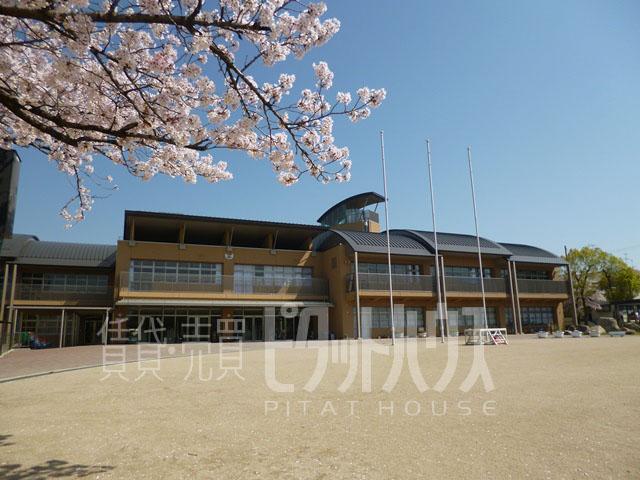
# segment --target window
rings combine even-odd
[[[522,316],[521,320],[524,333],[528,333],[535,332],[541,329],[547,329],[554,321],[553,307],[522,307],[520,311]],[[506,322],[509,329],[514,329],[513,320],[513,313],[511,308],[505,308],[504,310]]]
[[[526,326],[533,327],[540,327],[552,325],[554,319],[553,308],[551,307],[525,307],[521,309],[523,330]]]
[[[284,266],[256,265],[235,265],[234,275],[245,277],[271,278],[298,279],[303,279],[312,278],[312,267]]]
[[[92,274],[60,273],[26,273],[21,276],[21,281],[24,288],[30,291],[67,292],[84,293],[106,293],[108,290],[108,275]]]
[[[460,277],[468,277],[479,278],[479,267],[449,266],[445,266],[444,273],[445,271],[445,276]],[[483,278],[491,278],[491,268],[483,268]]]
[[[312,275],[314,270],[310,267],[288,266],[254,265],[235,265],[234,276],[234,291],[238,293],[272,293],[277,292],[282,286],[312,287],[313,283]]]
[[[359,263],[358,267],[359,273],[388,274],[389,268],[387,263]],[[403,275],[420,275],[420,266],[417,264],[391,264],[391,270],[392,274]],[[352,263],[352,272],[355,267]]]
[[[460,332],[468,328],[484,328],[484,315],[481,307],[462,307],[462,308],[447,309],[450,328],[454,330],[457,320],[457,326]],[[490,328],[494,328],[498,327],[497,316],[497,307],[486,307],[487,325]]]
[[[546,280],[549,280],[550,276],[548,271],[544,270],[536,270],[525,269],[521,270],[517,270],[517,278],[520,279]]]
[[[221,284],[222,278],[222,265],[213,263],[182,262],[151,260],[131,260],[130,267],[130,288],[138,290],[151,290],[153,283],[167,283],[204,284]]]
[[[390,311],[389,307],[361,307],[361,319],[363,323],[363,330],[367,331],[367,322],[371,328],[391,328],[390,315]],[[396,322],[395,328],[397,332],[405,332],[405,327],[408,334],[417,330],[417,328],[424,327],[424,312],[422,308],[416,307],[406,307],[404,310],[404,319]],[[398,310],[394,308],[394,316],[397,316]],[[354,307],[353,311],[355,318],[356,312]],[[368,311],[370,311],[370,322],[368,316]]]
[[[513,313],[512,308],[508,307],[504,309],[504,313],[507,327],[509,328],[513,328]]]

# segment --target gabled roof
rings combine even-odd
[[[463,234],[443,233],[439,232],[437,234],[439,251],[445,252],[464,253],[477,253],[477,240],[475,236]],[[428,231],[408,230],[393,230],[393,232],[411,237],[425,243],[433,253],[435,251],[435,241],[433,232]],[[480,237],[480,244],[481,253],[506,256],[510,256],[511,252],[499,244],[490,240]]]
[[[323,218],[331,212],[336,209],[343,206],[354,209],[363,208],[370,205],[373,205],[384,202],[384,197],[376,192],[367,192],[363,193],[357,194],[342,200],[325,211],[318,219],[317,222],[323,224]]]
[[[501,243],[501,245],[512,253],[510,260],[522,263],[537,263],[559,265],[567,265],[567,260],[557,256],[550,252],[537,247],[527,245],[507,243]]]
[[[347,244],[354,252],[363,253],[387,253],[387,239],[385,233],[379,233],[345,230],[333,229],[322,234],[314,239],[314,249],[323,251],[341,243]],[[391,254],[396,255],[419,256],[433,256],[429,250],[421,243],[411,238],[394,233],[390,233]]]
[[[1,253],[2,257],[9,259],[19,264],[34,265],[57,266],[90,267],[98,267],[109,268],[115,265],[116,245],[87,244],[43,241],[38,241],[36,237],[24,235],[14,235],[14,237],[3,241]]]

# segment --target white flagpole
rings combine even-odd
[[[437,292],[437,299],[438,303],[437,310],[439,318],[441,331],[441,340],[443,344],[445,341],[445,336],[443,315],[442,308],[441,283],[440,280],[440,265],[436,223],[435,208],[434,195],[432,177],[432,167],[430,143],[429,139],[426,140],[427,150],[428,170],[431,205],[431,209],[435,249],[436,282]]]
[[[392,345],[395,345],[395,327],[394,314],[393,293],[392,278],[391,255],[389,215],[388,210],[387,178],[386,173],[386,167],[384,143],[384,132],[380,130],[382,168],[383,170],[383,179],[385,214],[386,231],[387,251],[389,285],[390,305]]]
[[[472,166],[471,155],[471,149],[470,145],[467,149],[468,162],[470,178],[473,207],[475,225],[477,245],[478,257],[479,262],[481,291],[482,295],[483,311],[484,328],[488,328],[485,293],[484,285],[483,268],[478,223],[476,201]]]

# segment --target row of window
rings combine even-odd
[[[517,278],[520,279],[546,280],[549,280],[549,272],[545,270],[517,269]]]
[[[152,260],[131,260],[130,265],[130,276],[132,282],[145,282],[187,283],[204,284],[217,284],[221,283],[222,273],[222,264],[216,263],[188,262],[162,261]]]
[[[311,267],[287,266],[252,265],[235,265],[234,270],[234,277],[245,278],[268,278],[289,279],[293,280],[298,279],[311,279],[313,271]]]
[[[389,307],[361,307],[361,319],[364,330],[368,326],[371,328],[391,328],[390,317],[390,311]],[[424,309],[415,307],[406,307],[404,310],[404,319],[397,319],[395,327],[397,331],[404,331],[405,327],[411,329],[416,329],[419,327],[424,327]],[[394,309],[394,318],[399,313]]]
[[[389,268],[387,263],[373,263],[361,262],[358,266],[359,273],[372,274],[388,274]],[[416,264],[391,264],[391,270],[392,274],[403,275],[420,275],[420,266]],[[354,267],[352,263],[352,272]]]
[[[31,290],[59,292],[68,292],[91,293],[106,292],[108,288],[108,275],[92,274],[60,273],[24,273],[21,278],[21,282],[24,288]]]
[[[479,267],[452,266],[445,266],[444,270],[445,276],[462,277],[468,277],[479,278]],[[483,278],[491,278],[491,268],[483,268]]]
[[[130,267],[131,278],[141,281],[192,283],[219,283],[222,273],[222,264],[218,263],[186,262],[178,262],[147,260],[131,260]],[[295,279],[312,277],[312,267],[287,266],[251,265],[236,265],[234,275],[238,277],[265,278],[286,278]]]
[[[462,307],[460,308],[447,309],[449,325],[450,329],[453,330],[457,327],[460,331],[469,328],[484,328],[484,316],[482,307]],[[497,307],[486,307],[487,325],[489,328],[498,327],[497,314]]]
[[[481,328],[484,324],[484,318],[482,307],[447,308],[449,326],[453,330],[457,327],[460,331],[469,328]],[[553,307],[523,307],[521,310],[523,327],[536,327],[552,325],[554,318]],[[390,311],[388,307],[361,307],[361,318],[363,325],[370,324],[372,328],[390,328]],[[424,308],[405,308],[404,325],[396,325],[396,328],[415,326],[424,327]],[[498,318],[497,307],[487,307],[486,311],[488,327],[498,327]],[[508,326],[512,324],[512,312],[511,308],[505,308],[505,318]]]
[[[467,266],[445,266],[444,270],[445,276],[454,277],[479,278],[479,267]],[[517,278],[523,279],[548,280],[550,276],[548,271],[542,270],[523,269],[517,271]],[[416,264],[391,264],[392,274],[407,275],[420,275],[420,266]],[[388,273],[388,264],[382,263],[364,263],[359,263],[359,273],[366,273],[384,274]],[[484,267],[483,272],[483,278],[491,278],[491,268]],[[508,278],[508,269],[502,269],[500,273],[501,278]],[[435,270],[435,266],[430,266],[430,274],[434,276]]]
[[[537,326],[548,326],[553,323],[554,317],[553,307],[521,307],[521,320],[523,328]],[[508,325],[513,323],[512,308],[505,308],[505,316]]]

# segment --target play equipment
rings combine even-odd
[[[508,345],[507,336],[507,332],[506,328],[475,328],[473,329],[465,329],[465,345]]]

